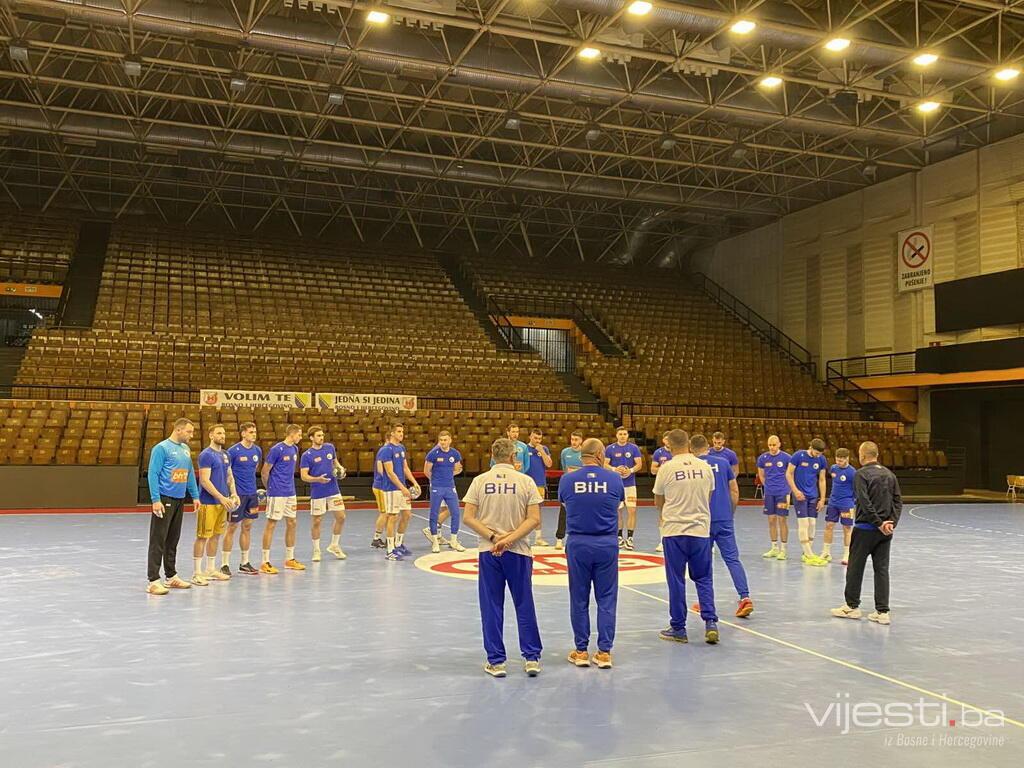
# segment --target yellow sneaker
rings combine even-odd
[[[588,653],[584,651],[573,650],[567,657],[568,661],[578,667],[590,667],[590,658]]]
[[[203,576],[209,581],[226,581],[231,579],[230,575],[226,574],[219,570],[209,570]]]
[[[269,562],[265,562],[261,564],[260,569],[259,568],[260,573],[273,575],[274,574],[278,574],[279,570],[270,563]]]
[[[777,551],[779,552],[776,555],[776,559],[780,561],[784,561],[788,559],[787,553],[785,549]]]
[[[305,570],[306,566],[302,563],[295,559],[291,559],[285,561],[284,565],[286,569],[295,570]]]
[[[611,653],[608,652],[599,651],[593,655],[593,660],[597,667],[601,669],[609,669],[613,666]]]
[[[148,594],[155,595],[164,595],[168,594],[170,590],[159,581],[155,581],[150,583],[149,583],[146,590]]]
[[[776,547],[772,547],[771,549],[763,553],[762,557],[766,559],[775,559],[778,555],[780,550]]]
[[[176,575],[167,582],[167,586],[173,589],[190,589],[192,585],[188,582]]]

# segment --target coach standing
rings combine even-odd
[[[581,468],[561,476],[557,497],[566,510],[566,526],[568,534],[567,555],[571,621],[576,649],[568,655],[569,662],[579,667],[589,667],[591,662],[588,650],[591,635],[589,604],[592,585],[597,605],[598,650],[592,660],[600,669],[612,668],[611,653],[615,631],[618,583],[618,509],[625,499],[625,491],[620,473],[604,467],[604,446],[599,439],[592,438],[583,442],[580,448]]]
[[[152,449],[148,472],[148,482],[152,503],[152,511],[148,555],[148,594],[166,595],[169,587],[187,590],[191,585],[176,575],[176,550],[180,536],[186,492],[193,500],[197,513],[200,507],[200,495],[188,443],[194,432],[194,425],[189,419],[181,418],[176,421],[171,435]],[[162,562],[166,586],[159,580]]]
[[[505,677],[507,656],[503,639],[504,602],[506,585],[512,597],[516,612],[520,649],[525,662],[524,669],[529,676],[535,677],[541,671],[540,658],[542,648],[532,590],[532,553],[526,536],[539,526],[541,496],[534,481],[513,466],[518,447],[511,439],[499,438],[491,446],[493,466],[473,480],[464,498],[464,523],[480,536],[478,563],[478,589],[484,645],[487,656],[486,672],[495,677]]]
[[[874,589],[875,611],[868,615],[869,620],[885,625],[890,625],[889,602],[889,565],[892,536],[902,510],[901,492],[898,481],[891,471],[878,463],[878,446],[873,442],[863,442],[859,448],[860,469],[854,479],[856,510],[845,589],[845,605],[830,611],[837,618],[861,619],[860,603],[862,582],[867,559],[871,557],[874,576]]]

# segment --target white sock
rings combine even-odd
[[[387,552],[392,552],[395,548],[395,538],[391,537],[386,537],[386,546]]]
[[[263,554],[263,562],[265,563],[269,563],[270,561],[270,549],[264,549],[262,550]]]
[[[850,547],[848,546],[844,546],[843,551],[843,559],[845,560],[849,560],[850,552]]]
[[[808,541],[801,541],[801,547],[804,555],[811,557],[813,557],[813,552],[811,548],[811,543]]]
[[[203,563],[203,556],[198,558],[194,558],[194,573],[199,574],[203,573],[202,569]]]
[[[216,557],[214,554],[213,556],[207,555],[206,559],[206,563],[207,571],[210,572],[217,570],[216,561]]]
[[[286,560],[294,560],[294,547],[286,547]]]
[[[774,550],[778,550],[779,548],[778,543],[776,540],[772,540],[771,543],[771,549]]]
[[[384,535],[383,531],[375,531],[374,536],[374,540],[384,540]]]
[[[402,546],[404,543],[404,533],[397,533],[395,540],[397,546]]]
[[[808,538],[812,543],[815,538],[816,532],[816,518],[807,518],[808,528]]]
[[[331,547],[338,547],[340,543],[340,534],[332,534],[331,541]]]
[[[250,564],[249,554],[249,550],[247,549],[241,551],[241,564]]]
[[[314,539],[313,542],[313,551],[316,552],[320,552],[321,550],[321,546],[320,539]]]
[[[221,555],[222,565],[230,566],[231,554],[231,550],[222,550]]]

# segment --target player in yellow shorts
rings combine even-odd
[[[197,533],[193,551],[195,567],[191,583],[200,586],[206,586],[210,580],[227,580],[231,578],[216,568],[216,558],[219,540],[226,527],[228,511],[236,508],[239,504],[230,467],[230,459],[224,448],[227,432],[222,424],[216,424],[209,429],[210,445],[200,453],[198,477],[200,489],[200,505],[197,511]],[[204,553],[208,561],[208,567],[204,568]]]

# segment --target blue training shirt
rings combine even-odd
[[[733,510],[730,489],[730,482],[736,478],[734,472],[726,457],[720,453],[716,455],[709,452],[701,457],[706,463],[710,465],[715,474],[715,483],[710,499],[710,515],[711,523],[733,520]]]
[[[777,454],[773,455],[769,452],[762,453],[757,459],[757,467],[764,471],[764,487],[766,495],[779,497],[789,494],[790,490],[786,477],[786,470],[791,459],[791,454],[780,450]]]
[[[856,475],[856,470],[851,464],[842,469],[837,463],[831,466],[829,473],[832,479],[832,487],[828,505],[844,509],[851,509],[855,507],[855,496],[853,488],[853,482]]]
[[[828,464],[823,454],[813,458],[807,450],[803,449],[794,453],[791,458],[789,464],[795,466],[794,477],[794,482],[797,488],[808,498],[816,499],[820,496],[818,484],[819,473],[825,470]]]
[[[198,461],[199,469],[210,468],[210,480],[214,487],[224,496],[229,495],[228,474],[230,467],[230,459],[226,451],[216,449],[208,447],[200,453]],[[200,503],[208,505],[220,504],[220,501],[200,485]]]
[[[381,489],[385,491],[398,491],[405,483],[405,463],[407,459],[406,449],[403,444],[393,444],[389,442],[383,447],[378,455],[382,463],[392,462],[394,475],[402,485],[395,485],[386,471],[382,473]]]
[[[576,471],[563,475],[559,481],[558,499],[566,507],[566,530],[569,535],[616,536],[618,532],[618,508],[625,498],[623,479],[612,469],[588,465]]]
[[[267,489],[267,495],[273,497],[288,497],[296,495],[295,484],[295,473],[298,457],[298,447],[281,441],[274,445],[268,452],[265,463],[270,466],[269,479]]]
[[[737,454],[731,449],[725,446],[722,449],[718,450],[713,447],[709,450],[708,455],[721,457],[726,459],[731,466],[735,466],[739,464]]]
[[[316,477],[330,477],[330,483],[310,483],[310,499],[328,498],[340,494],[339,484],[334,474],[334,463],[337,455],[335,447],[332,443],[326,442],[319,448],[311,447],[302,453],[299,467],[307,469],[309,475]]]
[[[374,462],[374,469],[372,487],[379,490],[383,490],[384,474],[377,466],[384,461],[383,456],[385,455],[387,444],[378,449]]]
[[[652,464],[656,462],[659,466],[669,461],[672,457],[671,451],[663,446],[655,450],[652,456]]]
[[[180,499],[184,498],[187,492],[190,498],[198,501],[200,496],[189,447],[186,443],[178,443],[168,437],[152,449],[148,472],[148,482],[152,502],[158,502],[162,496]]]
[[[239,442],[228,448],[228,454],[230,461],[230,467],[235,480],[236,492],[241,496],[257,494],[257,475],[259,464],[262,458],[262,452],[259,446],[255,444],[249,448],[245,447],[243,443]]]
[[[567,472],[583,467],[580,449],[569,446],[562,449],[560,456],[560,467],[563,472]]]
[[[528,469],[524,472],[533,479],[539,489],[544,490],[547,484],[546,475],[547,468],[541,457],[538,449],[528,445],[528,451],[530,459]],[[550,451],[547,446],[541,445],[540,449],[550,457]]]
[[[513,461],[521,465],[518,469],[518,471],[528,474],[530,466],[530,454],[528,446],[521,441],[515,439],[514,443],[516,447]],[[495,466],[494,458],[490,458],[490,467]]]
[[[439,445],[435,445],[428,453],[425,460],[431,466],[430,483],[432,488],[445,489],[451,489],[455,487],[454,474],[456,465],[462,463],[462,454],[452,446],[446,451],[442,450]]]
[[[607,446],[605,450],[605,455],[609,462],[611,467],[615,467],[624,466],[632,469],[637,458],[642,456],[639,448],[633,442],[628,442],[624,445],[621,445],[616,442]],[[635,475],[632,474],[622,479],[624,487],[635,487],[636,483]]]

